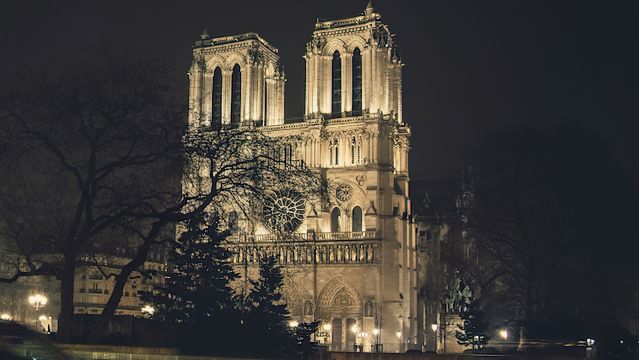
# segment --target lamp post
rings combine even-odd
[[[45,296],[41,294],[35,294],[28,297],[28,301],[31,306],[36,310],[36,313],[38,311],[45,306],[48,302],[48,298]],[[36,329],[40,330],[39,329],[38,325],[40,324],[40,320],[36,319],[35,323]]]
[[[141,312],[144,314],[147,314],[150,318],[155,312],[155,308],[152,306],[148,304],[141,308]]]
[[[433,332],[434,336],[434,352],[437,353],[437,335],[438,325],[434,323],[434,324],[431,325],[431,328]]]
[[[359,348],[358,341],[358,328],[357,324],[355,324],[351,327],[351,331],[353,332],[355,339],[354,348],[354,352],[357,352]]]
[[[375,352],[380,352],[379,339],[380,329],[376,328],[374,328],[373,331],[372,330],[374,336],[376,337],[375,342],[374,348]]]
[[[322,334],[324,337],[324,343],[325,345],[328,344],[328,337],[332,327],[330,323],[324,323],[322,327],[323,328],[323,332]]]
[[[36,311],[40,310],[43,307],[48,303],[48,299],[46,296],[39,294],[35,294],[28,297],[28,301],[30,305],[34,307]]]

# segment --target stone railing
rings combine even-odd
[[[374,229],[373,231],[351,232],[330,232],[308,233],[294,233],[280,236],[273,234],[243,235],[235,235],[229,237],[229,243],[276,243],[307,242],[342,241],[367,240],[378,240],[377,233]]]
[[[297,243],[289,242],[252,244],[250,243],[237,243],[228,245],[227,248],[233,253],[231,261],[235,264],[258,263],[260,259],[266,256],[274,256],[280,264],[374,264],[379,262],[380,258],[380,243],[375,241],[341,241],[339,242],[309,242]]]

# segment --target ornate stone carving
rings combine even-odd
[[[305,207],[304,200],[300,194],[296,191],[291,189],[283,189],[272,194],[267,200],[263,209],[263,216],[264,224],[272,230],[278,232],[290,233],[296,230],[303,223],[305,212]]]
[[[339,184],[336,188],[336,198],[341,201],[343,202],[347,201],[352,198],[353,190],[350,184],[343,183]]]

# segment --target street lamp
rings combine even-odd
[[[431,324],[431,328],[434,333],[434,352],[437,352],[437,334],[438,326],[435,322],[434,324]]]
[[[332,327],[330,323],[324,323],[322,327],[323,331],[319,334],[319,336],[324,337],[324,344],[328,344],[328,338]]]
[[[30,305],[34,307],[36,311],[37,311],[46,305],[48,301],[47,297],[43,295],[39,294],[35,294],[28,297],[28,301]]]
[[[588,347],[592,347],[595,342],[593,339],[588,338],[587,340],[586,338],[586,342]]]
[[[294,328],[298,327],[299,323],[298,321],[293,320],[289,322],[289,326],[290,328]]]
[[[152,306],[148,304],[141,308],[141,312],[144,314],[147,314],[152,317],[155,312],[155,308]]]
[[[508,336],[508,331],[505,329],[500,329],[499,331],[499,335],[503,340],[507,340]]]

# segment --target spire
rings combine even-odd
[[[373,5],[372,4],[372,0],[369,0],[365,11],[365,15],[371,15],[374,11]]]
[[[209,38],[209,35],[207,29],[207,27],[206,24],[200,36],[202,40],[205,40]]]

